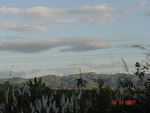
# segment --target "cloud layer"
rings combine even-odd
[[[92,51],[90,50],[104,49],[109,48],[113,45],[110,45],[110,43],[112,44],[116,42],[118,42],[131,41],[127,39],[113,39],[95,38],[85,38],[75,37],[71,37],[69,38],[64,38],[57,40],[31,40],[23,41],[25,40],[17,41],[6,41],[0,42],[0,51],[10,51],[24,53],[37,53],[48,50],[54,48],[58,47],[62,47],[63,48],[59,51],[65,52],[66,51]],[[22,37],[25,38],[27,37]],[[35,38],[34,36],[33,39]]]
[[[13,8],[0,7],[0,13],[11,16],[15,16],[20,18],[24,20],[38,22],[50,22],[67,23],[73,22],[86,23],[84,22],[89,23],[105,24],[107,23],[117,21],[117,19],[113,17],[112,12],[116,11],[115,8],[108,7],[106,4],[100,4],[102,5],[92,6],[81,7],[77,9],[63,8],[58,8],[40,7],[41,6],[29,8],[25,9]]]
[[[66,75],[75,74],[79,74],[79,66],[82,70],[80,71],[83,73],[91,72],[102,73],[109,73],[110,70],[115,71],[111,69],[114,68],[118,68],[122,67],[123,70],[123,65],[122,63],[118,61],[119,62],[114,62],[114,64],[111,63],[107,64],[102,64],[98,65],[89,61],[84,61],[82,62],[73,63],[66,65],[68,66],[56,68],[52,69],[51,67],[50,71],[53,71],[59,74]],[[104,69],[108,70],[105,72]]]
[[[30,74],[34,74],[39,73],[43,70],[41,69],[33,69],[28,73]]]
[[[121,62],[114,62],[114,64],[110,63],[112,64],[102,64],[98,65],[93,63],[89,61],[83,61],[85,62],[76,63],[72,63],[67,66],[72,66],[70,67],[74,66],[77,67],[75,66],[79,67],[82,66],[87,68],[91,70],[98,70],[108,68],[106,69],[110,68],[113,68],[113,66],[117,67],[121,67],[122,66]]]
[[[26,75],[27,74],[23,71],[12,71],[11,74],[12,77],[25,77]],[[0,77],[2,78],[6,78],[10,77],[10,71],[8,70],[1,70],[0,73]]]
[[[69,40],[61,40],[57,41],[49,40],[43,41],[45,40],[37,41],[28,41],[12,42],[0,42],[0,50],[7,51],[19,52],[24,53],[36,53],[48,50],[55,47],[64,46],[69,46],[69,48],[62,49],[61,51],[86,51],[90,50],[101,49],[108,48],[109,46],[109,45],[96,39],[71,39]]]
[[[52,41],[30,41],[14,42],[0,42],[0,50],[7,51],[19,52],[24,53],[37,53],[43,51],[48,50],[54,47],[56,47],[62,45],[58,42],[54,41],[50,40]]]
[[[67,44],[65,45],[69,45],[69,47],[61,50],[62,51],[87,51],[91,50],[102,49],[109,48],[110,47],[109,44],[108,45],[105,41],[104,43],[104,39],[93,38],[87,39],[79,38],[75,38],[77,39],[64,39],[68,41],[63,42]]]
[[[150,12],[147,12],[146,15],[149,16],[150,16]]]
[[[49,25],[33,25],[27,24],[23,25],[19,25],[15,23],[9,23],[4,21],[0,21],[0,28],[3,29],[16,31],[20,32],[35,33],[42,32],[51,31],[47,28],[49,28]]]
[[[133,44],[129,45],[122,45],[118,47],[128,48],[127,49],[129,48],[133,48],[143,50],[147,50],[146,46],[147,47],[150,45],[146,45],[136,44]]]

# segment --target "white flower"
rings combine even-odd
[[[55,99],[52,106],[54,112],[57,113],[58,113],[59,109],[60,108],[56,108],[56,104]]]
[[[45,98],[43,94],[42,99],[42,105],[44,106],[41,106],[45,109],[47,106],[48,97],[46,96]]]
[[[42,105],[41,104],[41,100],[38,101],[39,106],[38,109],[39,113],[41,113]]]
[[[12,93],[13,99],[15,103],[16,107],[17,105],[17,100],[14,93],[15,89],[15,87],[12,88]]]
[[[27,84],[23,89],[23,96],[26,92],[27,95],[29,91],[29,86]]]
[[[65,104],[65,97],[64,92],[61,98],[61,102],[63,107]]]
[[[22,95],[22,93],[20,89],[18,88],[17,88],[19,95]]]
[[[31,113],[34,113],[35,109],[35,108],[31,102],[30,105]]]
[[[6,92],[6,96],[5,94],[6,100],[7,105],[8,103],[8,94],[10,90],[10,88],[8,88]]]
[[[80,100],[82,94],[82,90],[81,90],[78,96],[78,100]]]

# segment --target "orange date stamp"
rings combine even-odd
[[[124,100],[126,101],[121,100],[117,101],[118,100],[112,100],[112,105],[118,105],[116,104],[123,105],[135,105],[136,101],[134,100]]]

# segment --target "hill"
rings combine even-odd
[[[133,81],[137,81],[138,79],[139,78],[133,75],[121,73],[111,75],[105,74],[98,74],[91,72],[93,73],[82,73],[81,76],[83,79],[87,81],[87,87],[90,88],[95,87],[96,84],[94,82],[95,79],[99,77],[102,77],[104,81],[105,84],[110,86],[114,86],[118,79],[126,76],[128,78]],[[78,77],[79,78],[80,78],[80,74],[72,74],[74,75],[63,76],[53,75],[49,75],[41,77],[44,82],[45,82],[48,87],[53,88],[60,88],[62,84],[65,88],[72,88],[76,85]],[[0,83],[9,82],[11,84],[24,84],[28,82],[30,80],[34,81],[33,80],[33,78],[26,79],[24,78],[13,77],[11,78],[0,79]],[[150,77],[150,74],[149,74],[146,76]]]

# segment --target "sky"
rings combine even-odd
[[[150,31],[150,0],[29,0],[0,0],[0,78],[20,77],[27,78],[38,77],[46,75],[57,75],[64,76],[79,73],[79,68],[81,68],[82,73],[87,72],[95,72],[101,74],[126,73],[135,73],[135,63],[146,59],[145,53],[149,52],[150,44],[149,45]],[[128,71],[126,70],[124,65],[127,65]]]

